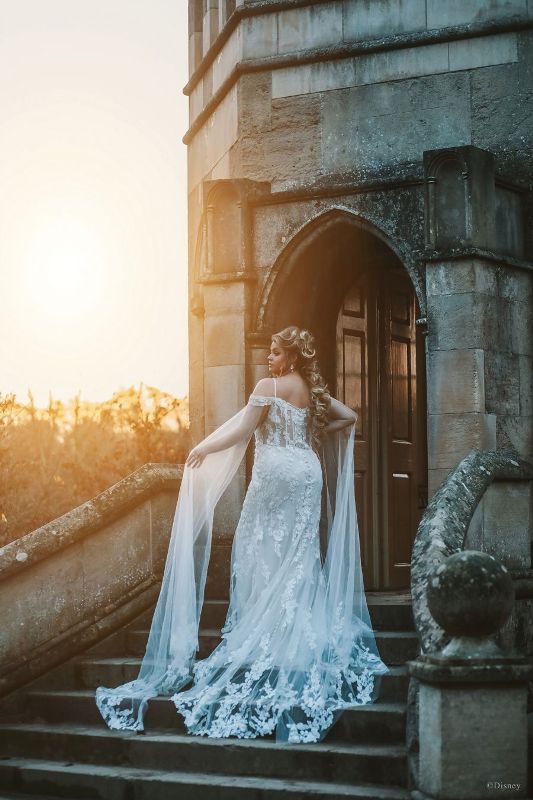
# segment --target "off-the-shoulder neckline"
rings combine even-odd
[[[300,407],[283,398],[274,396],[256,395],[252,395],[255,397],[260,397],[274,401],[277,400],[283,402],[287,404],[293,408],[299,411],[308,411],[309,406],[304,407]]]

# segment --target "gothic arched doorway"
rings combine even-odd
[[[382,590],[408,587],[410,580],[410,556],[414,537],[427,500],[427,461],[425,359],[423,337],[415,322],[420,313],[417,297],[411,278],[398,257],[383,239],[354,217],[342,213],[324,217],[323,224],[314,225],[308,237],[304,233],[280,265],[265,307],[265,323],[272,332],[291,323],[309,327],[316,335],[322,372],[333,394],[358,412],[355,451],[355,485],[365,589]]]

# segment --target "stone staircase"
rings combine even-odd
[[[375,704],[344,712],[323,743],[288,745],[276,744],[274,737],[246,740],[199,737],[188,735],[169,698],[152,699],[145,717],[145,735],[107,730],[94,703],[94,688],[99,685],[114,686],[136,677],[144,650],[153,609],[143,613],[135,621],[42,678],[21,694],[18,717],[1,723],[0,798],[101,798],[107,800],[199,800],[295,800],[299,798],[386,800],[408,798],[405,725],[408,676],[405,662],[417,656],[418,638],[414,628],[409,593],[367,593],[367,599],[380,654],[392,671],[382,679],[381,695]],[[206,600],[202,614],[200,657],[205,657],[219,641],[219,632],[227,611],[227,601]]]

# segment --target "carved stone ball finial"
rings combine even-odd
[[[480,551],[465,550],[452,555],[430,572],[427,585],[427,598],[429,611],[440,626],[454,638],[442,651],[443,655],[468,658],[501,654],[499,647],[487,638],[499,630],[509,617],[514,605],[514,587],[512,579],[504,565],[491,555]]]

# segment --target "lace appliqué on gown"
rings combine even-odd
[[[220,645],[206,658],[193,665],[194,683],[191,688],[174,694],[171,699],[184,718],[188,731],[199,736],[250,738],[275,732],[279,741],[311,742],[320,741],[343,709],[371,702],[377,697],[377,676],[389,671],[376,650],[373,630],[355,615],[347,628],[344,601],[337,602],[333,619],[331,613],[331,599],[321,563],[319,528],[321,508],[322,466],[311,444],[309,409],[295,406],[280,398],[250,395],[250,404],[269,406],[268,416],[255,431],[255,456],[252,474],[233,542],[231,562],[230,602]]]

